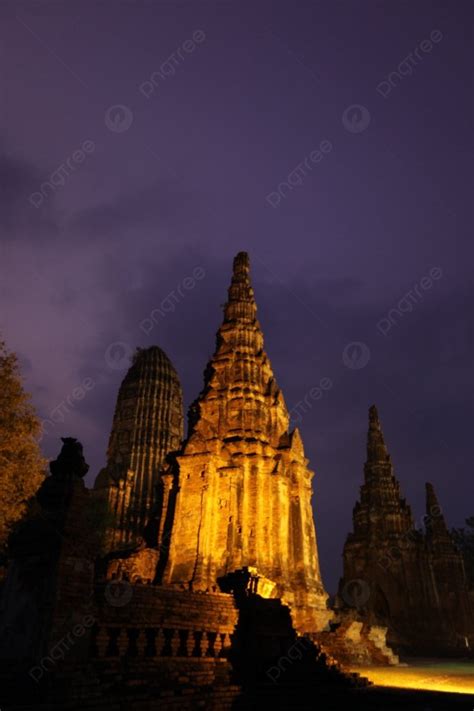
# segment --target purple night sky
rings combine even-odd
[[[433,481],[449,524],[460,525],[474,510],[471,479],[473,326],[472,321],[472,58],[470,2],[333,1],[317,2],[143,1],[33,2],[3,0],[1,9],[0,253],[1,334],[21,358],[26,385],[43,420],[63,404],[64,421],[50,424],[42,443],[48,458],[59,452],[59,436],[77,436],[83,443],[92,481],[103,463],[117,391],[126,369],[122,347],[160,345],[174,362],[183,383],[186,408],[201,388],[203,369],[213,350],[235,253],[250,252],[253,281],[268,354],[290,410],[307,397],[300,427],[315,476],[315,510],[323,579],[333,592],[341,570],[341,552],[362,478],[369,404],[377,403],[397,476],[419,522],[424,509],[424,481]],[[333,383],[318,400],[308,393],[325,378]],[[140,326],[155,308],[156,322],[147,334]],[[191,289],[189,278],[197,268],[205,274]]]

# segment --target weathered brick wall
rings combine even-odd
[[[99,618],[107,622],[136,621],[141,618],[152,624],[160,624],[165,620],[169,624],[184,628],[192,628],[209,626],[215,631],[232,632],[237,620],[238,612],[232,595],[225,593],[206,593],[182,591],[170,587],[146,585],[133,585],[123,582],[110,581],[96,585],[96,596]],[[124,590],[122,599],[129,598],[124,605],[121,600],[114,604],[109,601],[113,596],[113,590],[115,585]]]
[[[151,698],[156,708],[172,711],[191,708],[230,709],[240,689],[233,681],[232,667],[227,657],[238,615],[232,595],[195,593],[147,585],[132,585],[124,581],[110,581],[96,586],[94,607],[96,622],[92,630],[87,663],[96,680],[97,708],[113,708],[114,701],[125,696],[134,709],[150,708]],[[91,703],[90,673],[79,675],[71,686],[71,675],[65,671],[65,680],[69,685],[68,698],[74,702]]]
[[[223,656],[225,649],[230,647],[232,634],[237,623],[238,613],[232,596],[221,593],[195,593],[146,585],[132,585],[124,581],[110,581],[96,587],[96,622],[92,635],[90,655],[95,659],[103,659],[127,657],[159,658],[166,657],[203,658],[218,658]]]

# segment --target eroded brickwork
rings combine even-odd
[[[107,466],[99,473],[95,485],[95,494],[104,499],[107,510],[107,532],[105,549],[112,550],[134,545],[141,541],[157,507],[161,510],[163,491],[161,476],[166,457],[170,452],[179,448],[183,435],[183,412],[181,387],[177,373],[166,355],[159,347],[138,350],[131,367],[121,385],[117,400],[107,456]]]

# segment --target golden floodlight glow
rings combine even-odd
[[[474,694],[474,662],[447,662],[418,663],[389,667],[358,667],[353,669],[370,680],[375,684],[380,686],[455,693]]]

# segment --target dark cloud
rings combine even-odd
[[[18,156],[8,152],[4,147],[5,141],[0,141],[0,248],[4,256],[5,264],[15,246],[30,242],[37,245],[58,239],[58,229],[54,212],[54,203],[52,198],[44,200],[36,207],[29,198],[40,190],[41,182],[41,173],[37,167]]]
[[[185,192],[180,184],[170,177],[168,181],[162,180],[154,182],[142,190],[121,193],[108,203],[96,205],[87,208],[77,215],[73,216],[69,225],[72,230],[92,239],[98,235],[117,237],[129,228],[142,229],[148,225],[160,224],[162,230],[169,224],[183,217],[191,211],[191,202],[197,203],[196,196]]]

